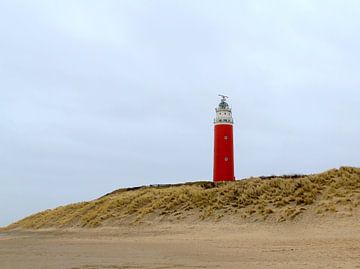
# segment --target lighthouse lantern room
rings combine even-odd
[[[226,102],[228,97],[224,95],[218,95],[221,97],[221,101],[216,109],[216,117],[214,121],[214,165],[213,178],[214,182],[235,181],[234,172],[234,163],[233,140],[233,124],[232,111],[227,102]]]

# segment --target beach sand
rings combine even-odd
[[[356,218],[325,218],[311,221],[307,220],[274,224],[264,223],[252,223],[236,224],[223,222],[162,224],[151,225],[151,223],[135,226],[112,228],[67,230],[30,231],[12,231],[0,237],[0,269],[27,269],[42,268],[57,269],[138,268],[283,268],[360,268],[360,225]]]

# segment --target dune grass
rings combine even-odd
[[[121,189],[95,200],[62,206],[35,214],[8,226],[8,229],[23,228],[27,229],[84,227],[89,228],[105,226],[116,226],[126,224],[136,224],[148,221],[156,222],[173,221],[220,221],[227,219],[246,221],[271,221],[275,222],[290,221],[301,217],[301,215],[310,210],[317,216],[322,216],[339,212],[345,212],[349,215],[360,203],[360,168],[343,167],[319,174],[303,176],[289,176],[254,178],[216,185],[211,182],[199,182],[175,185],[142,187],[131,189]]]

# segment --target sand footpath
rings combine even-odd
[[[224,223],[174,224],[163,224],[155,226],[145,225],[134,227],[109,228],[80,230],[31,232],[27,231],[16,231],[0,236],[0,269],[8,269],[47,268],[51,269],[144,268],[360,268],[360,224],[355,218],[338,218],[333,220],[329,218],[310,223],[306,220],[298,222],[274,224],[258,223],[238,224]]]

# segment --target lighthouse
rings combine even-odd
[[[231,109],[226,101],[228,97],[224,95],[218,95],[221,97],[221,101],[217,108],[215,109],[216,113],[216,117],[214,120],[214,163],[213,178],[214,182],[235,181],[234,170],[234,163],[233,140],[233,122],[232,113]]]

